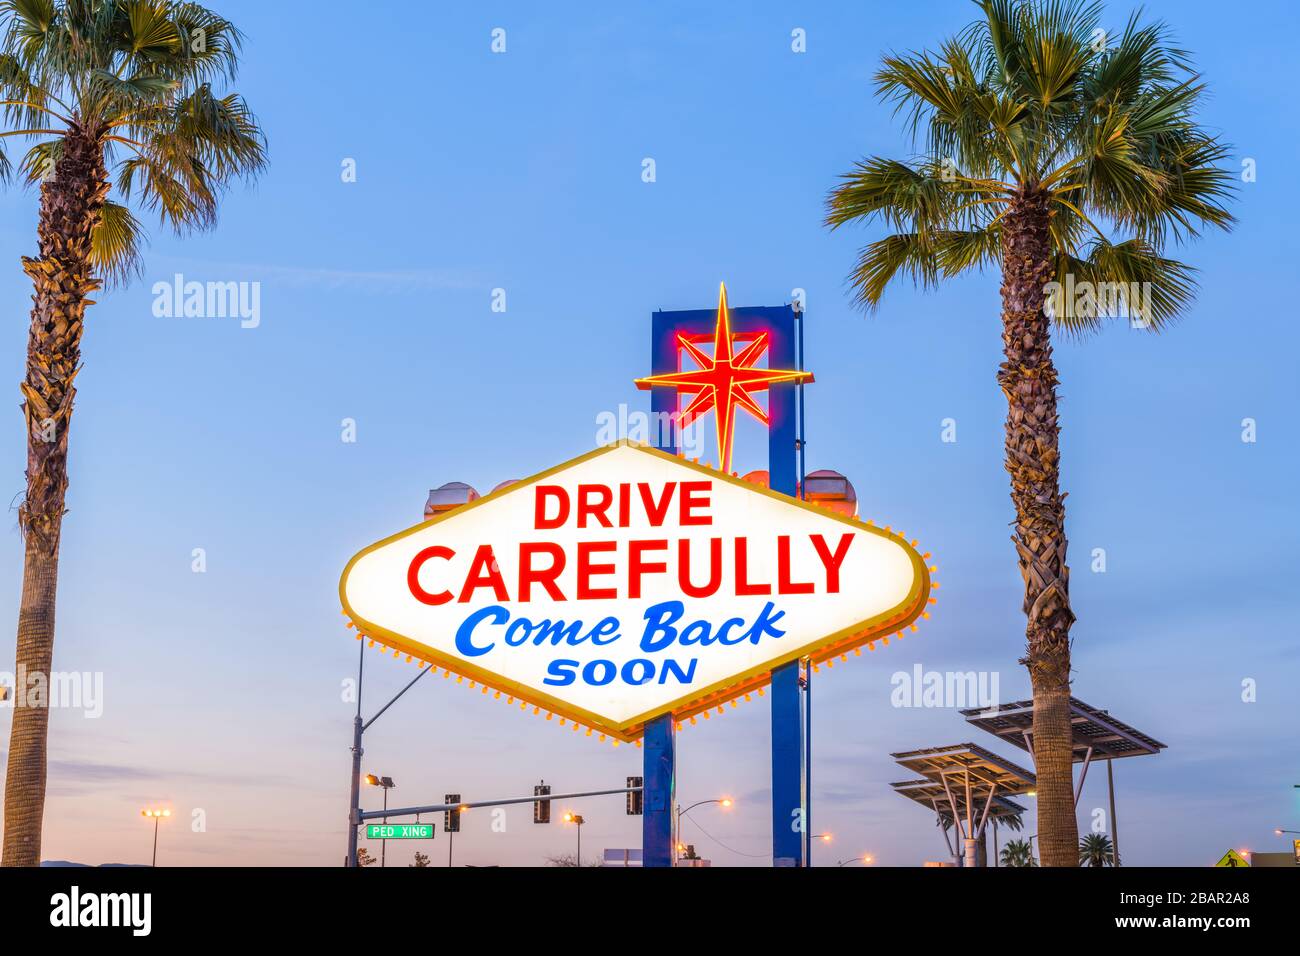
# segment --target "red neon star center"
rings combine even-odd
[[[682,333],[677,333],[677,343],[699,367],[691,370],[652,376],[634,380],[639,389],[647,389],[657,386],[672,386],[682,393],[694,393],[694,397],[679,416],[679,427],[685,428],[710,410],[715,411],[720,469],[730,472],[735,413],[739,407],[765,425],[769,422],[768,415],[754,399],[751,393],[767,389],[772,384],[783,382],[805,382],[813,380],[811,372],[754,368],[754,364],[768,348],[768,332],[762,332],[738,353],[733,351],[733,341],[725,288],[722,283],[714,335],[713,356],[706,355]]]

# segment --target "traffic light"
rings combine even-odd
[[[643,815],[643,791],[639,789],[633,790],[629,789],[627,796],[627,806],[626,811],[627,815]],[[639,776],[630,776],[626,778],[628,788],[643,788],[643,778]]]
[[[535,800],[534,805],[534,824],[548,824],[550,820],[551,800]],[[541,783],[534,787],[534,795],[538,797],[550,796],[551,786]]]
[[[460,816],[461,812],[460,808],[461,794],[446,794],[445,799],[445,803],[452,804],[456,804],[455,808],[444,811],[444,831],[450,833],[459,832],[460,828]]]

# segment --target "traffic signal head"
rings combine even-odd
[[[550,820],[551,800],[538,800],[534,802],[534,824],[549,824]],[[551,789],[550,785],[540,784],[534,787],[534,795],[540,797],[549,796]]]
[[[643,798],[643,791],[638,788],[643,788],[643,778],[639,776],[627,776],[627,785],[628,789],[626,811],[627,815],[642,815],[644,803]]]
[[[460,828],[460,821],[461,809],[460,802],[461,798],[460,794],[447,794],[444,801],[448,804],[457,804],[451,809],[444,811],[444,831],[450,833],[459,832]]]

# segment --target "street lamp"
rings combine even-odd
[[[870,865],[873,861],[873,857],[869,855],[865,854],[863,856],[850,858],[837,863],[837,867],[842,867],[856,863],[860,863],[864,865]]]
[[[576,864],[579,868],[582,866],[581,859],[581,828],[585,821],[584,816],[570,812],[566,812],[563,817],[564,822],[575,824],[577,831],[577,853]]]
[[[147,818],[153,818],[155,825],[153,839],[153,848],[151,866],[156,867],[156,858],[158,831],[158,824],[162,818],[171,816],[171,809],[141,809],[141,815]]]
[[[699,801],[683,809],[678,804],[675,822],[675,833],[673,841],[677,851],[674,855],[672,866],[676,866],[678,857],[684,850],[685,846],[681,839],[681,819],[692,810],[700,806],[711,804],[717,804],[724,809],[729,809],[734,805],[734,801],[728,797],[723,797]]]
[[[808,836],[808,859],[805,860],[803,865],[807,867],[812,867],[812,855],[811,851],[812,841],[819,840],[825,843],[831,843],[833,835],[829,831]]]
[[[367,786],[377,786],[383,788],[383,810],[387,811],[388,791],[396,785],[390,776],[377,776],[373,774],[367,774],[364,779]],[[381,868],[385,866],[386,856],[386,839],[381,839]],[[383,820],[386,825],[386,813]]]

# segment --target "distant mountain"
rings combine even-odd
[[[41,863],[41,867],[56,867],[89,868],[95,865],[81,863],[62,860],[48,860]],[[109,863],[97,865],[101,868],[126,868],[143,867],[143,864]]]

